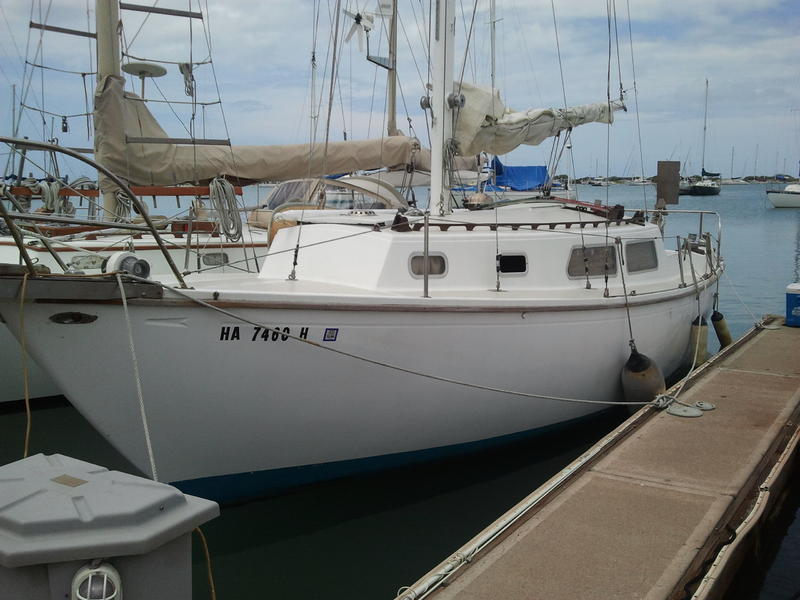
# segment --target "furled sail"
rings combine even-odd
[[[517,112],[505,107],[500,98],[498,91],[492,92],[467,83],[461,83],[460,88],[465,97],[465,105],[459,110],[455,134],[458,154],[464,156],[485,152],[498,155],[506,154],[520,145],[536,145],[566,129],[591,122],[613,123],[613,110],[625,109],[624,105],[619,101],[597,103],[561,109],[533,109]],[[457,82],[454,89],[460,89]]]
[[[325,153],[324,143],[262,146],[184,145],[172,143],[149,143],[131,142],[132,138],[169,138],[141,99],[123,91],[123,78],[109,75],[99,80],[95,98],[95,159],[133,185],[171,185],[183,183],[203,183],[222,175],[234,182],[244,184],[259,181],[277,181],[386,167],[403,168],[414,163],[420,149],[417,139],[399,136],[370,140],[330,142]]]

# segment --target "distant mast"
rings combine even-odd
[[[708,92],[709,83],[707,78],[705,81],[705,100],[704,117],[703,138],[701,160],[701,177],[705,178],[704,160],[705,156],[706,137],[707,125]]]
[[[755,152],[754,165],[754,177],[758,178],[757,170],[758,162],[759,146],[760,145],[756,144]]]

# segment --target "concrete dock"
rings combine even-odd
[[[524,600],[724,598],[733,573],[757,535],[760,524],[778,502],[789,475],[800,436],[800,328],[783,327],[781,319],[772,318],[763,329],[754,330],[696,371],[677,396],[680,402],[691,405],[701,401],[717,407],[697,418],[678,417],[653,407],[644,408],[413,585],[400,591],[399,599],[473,600],[482,599]]]

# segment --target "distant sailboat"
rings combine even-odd
[[[706,79],[706,87],[704,116],[703,139],[701,167],[701,180],[693,183],[689,189],[689,195],[703,196],[716,195],[720,194],[720,184],[713,178],[720,178],[720,173],[707,172],[704,167],[705,150],[707,126],[708,90],[708,80]]]
[[[785,186],[784,190],[767,190],[767,197],[771,203],[775,208],[800,208],[800,183],[793,183]]]
[[[726,179],[721,179],[720,184],[723,185],[744,185],[749,183],[740,177],[734,177],[734,157],[735,147],[732,146],[731,155],[731,159],[730,178]]]

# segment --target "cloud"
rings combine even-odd
[[[757,145],[765,173],[784,161],[795,166],[800,156],[797,110],[800,106],[800,71],[796,59],[800,6],[793,0],[642,0],[617,4],[616,30],[620,45],[611,44],[611,81],[607,80],[609,53],[607,3],[597,0],[556,2],[558,48],[550,0],[507,0],[498,2],[497,45],[497,83],[508,105],[517,109],[563,105],[564,92],[570,105],[605,100],[608,87],[617,96],[620,78],[627,94],[628,113],[618,115],[614,126],[588,125],[574,130],[573,149],[578,174],[595,174],[610,148],[610,172],[640,171],[628,9],[646,174],[654,172],[656,160],[673,157],[699,167],[706,77],[710,81],[706,162],[714,170],[729,170],[731,148],[735,145],[738,170],[753,164]],[[293,143],[308,140],[312,108],[318,112],[317,133],[324,136],[330,81],[332,3],[303,0],[209,0],[207,20],[201,21],[123,11],[126,38],[132,56],[178,62],[204,59],[209,53],[206,42],[211,33],[213,65],[198,65],[195,75],[202,100],[212,102],[221,97],[225,120],[218,105],[210,105],[195,117],[210,137],[230,136],[234,143]],[[340,64],[329,129],[332,139],[380,134],[385,122],[385,72],[365,60],[354,41],[339,48]],[[428,28],[418,0],[400,0],[399,76],[398,122],[406,130],[409,117],[416,133],[426,139],[427,124],[418,103],[428,77],[424,35]],[[20,78],[23,67],[13,46],[33,57],[41,32],[28,32],[27,20],[44,20],[48,2],[21,0],[3,0],[0,53],[0,122],[10,122],[10,85]],[[85,105],[82,77],[48,72],[43,83],[38,71],[29,88],[34,97],[58,93],[57,112],[81,113]],[[471,49],[464,67],[465,78],[489,85],[488,3],[481,1],[475,14]],[[83,39],[46,32],[43,61],[69,69],[87,70],[89,44]],[[78,29],[88,28],[85,0],[54,1],[46,22]],[[168,65],[168,76],[145,84],[149,95],[186,101],[177,65]],[[190,105],[153,106],[168,132],[178,135],[191,117]],[[537,148],[522,148],[505,158],[509,163],[546,162],[550,144]],[[472,15],[470,2],[463,2],[466,22],[458,21],[457,72],[461,70],[465,33]],[[386,55],[386,34],[379,22],[370,35],[371,53]],[[158,6],[186,10],[185,0],[161,0]],[[316,54],[315,97],[311,100],[312,48]],[[364,9],[366,2],[343,0],[343,7]],[[40,117],[27,124],[34,134],[42,129]],[[346,32],[351,23],[340,14],[340,32]]]

